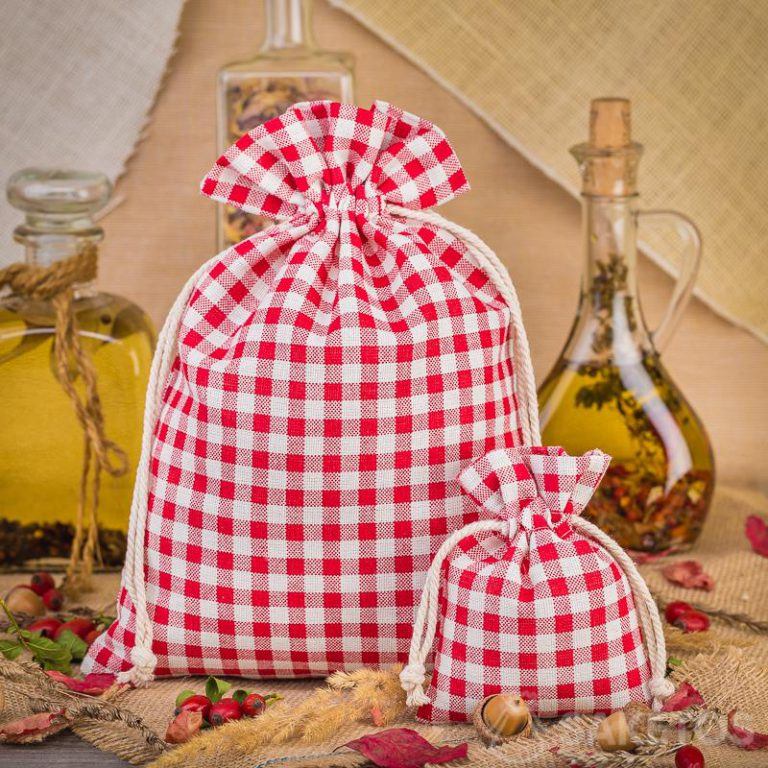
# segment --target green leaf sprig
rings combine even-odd
[[[232,687],[232,684],[212,676],[207,679],[205,689],[205,694],[213,704],[217,703]]]
[[[71,663],[76,653],[81,659],[87,649],[84,642],[73,633],[62,633],[63,642],[58,642],[43,636],[41,634],[22,629],[4,600],[0,597],[0,607],[6,615],[10,625],[8,632],[17,639],[4,638],[0,640],[0,651],[6,658],[13,660],[17,658],[23,650],[27,650],[35,661],[45,670],[56,670],[67,674],[71,673]],[[72,634],[83,647],[67,638],[67,634]]]

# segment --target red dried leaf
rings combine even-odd
[[[687,682],[683,682],[677,689],[664,703],[662,709],[663,712],[672,712],[682,710],[692,706],[698,705],[705,706],[705,701],[703,697],[697,689]]]
[[[57,682],[65,686],[72,691],[94,696],[100,695],[114,685],[116,679],[114,675],[102,673],[92,673],[87,675],[81,679],[74,678],[54,670],[49,670],[45,673]]]
[[[67,727],[67,720],[62,709],[56,712],[40,713],[8,722],[0,726],[0,742],[9,743],[20,743],[37,742]]]
[[[750,542],[752,549],[758,554],[768,558],[768,525],[764,519],[756,515],[750,515],[747,519],[745,525],[745,533]]]
[[[168,726],[165,737],[166,742],[173,744],[179,744],[187,742],[200,731],[203,721],[203,717],[202,712],[198,711],[182,710]]]
[[[701,589],[708,591],[713,590],[715,585],[712,577],[705,573],[700,563],[694,560],[688,560],[670,564],[662,569],[662,573],[665,578],[671,582],[686,588]]]
[[[357,751],[380,768],[422,768],[427,764],[440,764],[468,757],[468,744],[464,743],[454,747],[436,747],[413,730],[405,728],[397,728],[363,736],[344,745]]]
[[[735,725],[734,720],[737,709],[732,709],[728,715],[728,730],[733,741],[741,748],[749,751],[768,748],[768,734],[750,731],[744,728]]]

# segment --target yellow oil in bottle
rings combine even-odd
[[[714,482],[714,469],[709,441],[698,418],[662,366],[657,355],[650,353],[633,363],[620,365],[611,362],[589,363],[560,360],[540,388],[544,442],[564,446],[574,453],[583,453],[598,445],[612,456],[612,463],[584,515],[629,549],[648,551],[684,548],[699,535],[710,503]]]
[[[56,374],[55,334],[56,316],[53,303],[13,293],[0,300],[0,544],[0,567],[19,567],[31,561],[68,558],[79,501],[85,446],[84,431]],[[123,554],[136,466],[139,458],[145,392],[155,339],[151,321],[138,306],[121,297],[98,292],[92,284],[74,286],[73,314],[80,341],[94,368],[106,436],[127,454],[128,471],[118,478],[101,471],[98,504],[100,554],[105,565],[119,565]],[[101,240],[101,228],[84,226],[83,210],[102,204],[109,194],[110,184],[101,174],[72,177],[72,173],[32,171],[9,181],[9,197],[24,210],[34,209],[34,227],[27,224],[16,229],[17,239],[27,247],[27,262],[42,267],[76,251],[83,241]],[[84,385],[73,360],[68,374],[82,398]],[[47,218],[51,205],[79,218],[71,221],[58,210],[52,220]]]

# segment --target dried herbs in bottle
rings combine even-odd
[[[583,225],[586,259],[578,311],[566,346],[539,391],[544,443],[561,445],[574,454],[596,445],[614,457],[610,469],[585,514],[628,549],[654,552],[688,547],[698,536],[710,503],[714,484],[714,465],[710,443],[703,425],[662,364],[658,350],[679,317],[690,294],[700,252],[696,228],[679,214],[637,211],[636,172],[642,146],[631,141],[629,133],[629,103],[619,98],[593,101],[590,142],[572,148],[583,172]],[[636,282],[636,238],[638,218],[676,219],[690,235],[692,267],[678,285],[669,313],[656,333],[648,330],[641,311]]]

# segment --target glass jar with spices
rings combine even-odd
[[[135,469],[139,453],[144,400],[155,337],[148,315],[129,300],[96,289],[97,247],[104,234],[92,217],[110,200],[111,184],[103,174],[72,171],[29,169],[13,174],[6,187],[9,201],[27,217],[14,233],[15,240],[25,248],[25,259],[0,269],[0,288],[6,289],[0,301],[0,422],[0,565],[3,569],[37,565],[67,568],[71,586],[79,577],[86,579],[95,563],[116,566],[122,563]]]
[[[702,251],[698,230],[684,215],[669,211],[639,211],[636,178],[642,146],[630,140],[630,103],[624,99],[598,99],[591,104],[590,141],[572,148],[583,176],[583,228],[586,258],[578,310],[564,350],[541,386],[539,396],[544,444],[562,445],[573,454],[597,445],[614,459],[585,514],[629,550],[657,552],[687,548],[699,535],[714,488],[714,463],[710,443],[703,425],[663,365],[659,356],[689,300]],[[685,260],[666,315],[656,331],[648,330],[640,307],[636,278],[637,225],[674,225],[687,246]]]
[[[247,61],[230,64],[220,70],[218,81],[218,149],[222,153],[245,133],[283,112],[294,103],[328,99],[344,102],[353,101],[353,57],[348,53],[320,49],[315,42],[312,25],[312,0],[264,0],[266,32],[263,44],[257,56]],[[271,222],[267,219],[230,205],[220,205],[218,215],[218,246],[220,250],[232,245],[262,229]]]

